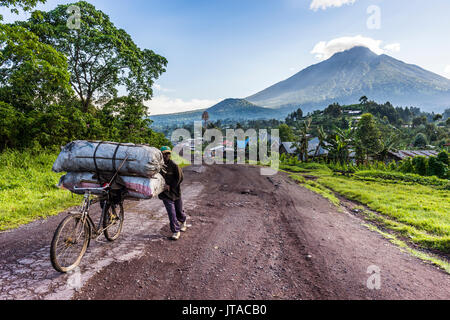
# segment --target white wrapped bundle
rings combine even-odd
[[[165,185],[165,180],[160,174],[156,174],[152,178],[148,178],[128,176],[121,176],[120,178],[128,191],[127,198],[146,199],[151,199],[156,197],[163,192]],[[77,194],[84,194],[84,191],[79,191],[75,190],[75,187],[80,188],[100,188],[102,187],[95,177],[95,175],[91,173],[78,173],[71,172],[61,177],[61,178],[58,186]],[[101,195],[101,191],[93,191],[92,194],[97,195]]]
[[[120,175],[130,176],[151,177],[156,174],[159,173],[164,164],[162,153],[158,149],[147,146],[131,144],[122,144],[110,142],[74,141],[65,146],[58,157],[53,166],[53,172],[85,172],[114,173],[120,166],[124,159],[128,156],[127,160],[124,164],[119,172]]]

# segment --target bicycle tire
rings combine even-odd
[[[103,221],[104,235],[106,239],[110,242],[112,242],[118,239],[121,233],[123,228],[124,218],[124,213],[123,204],[119,203],[114,209],[113,205],[112,207],[110,202],[105,202],[103,206],[102,212],[103,216]],[[111,228],[110,223],[111,225],[111,221],[110,208],[116,217],[117,228]]]
[[[70,231],[69,223],[75,223],[75,229],[81,221],[82,214],[68,215],[60,224],[56,230],[53,237],[50,250],[50,259],[53,267],[57,272],[66,273],[72,271],[77,267],[78,267],[89,245],[91,234],[91,227],[87,220],[81,228],[79,234],[76,234],[74,238],[80,237],[82,244],[78,254],[72,260],[74,261],[65,262],[58,249],[62,241],[66,247],[64,252],[66,252],[70,246],[77,243],[78,241],[73,242],[72,238],[64,239],[63,233],[66,227]],[[76,229],[74,233],[79,233]]]

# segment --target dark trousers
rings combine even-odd
[[[183,207],[182,199],[180,198],[179,200],[171,201],[173,200],[165,199],[163,201],[165,206],[169,217],[171,232],[176,233],[180,232],[180,227],[179,223],[184,223],[186,220],[186,216]]]

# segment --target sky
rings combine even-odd
[[[150,49],[168,59],[167,71],[155,83],[153,100],[148,102],[151,114],[165,114],[207,108],[226,98],[245,98],[293,75],[305,68],[328,58],[335,53],[359,45],[367,46],[378,54],[385,53],[405,62],[417,65],[450,79],[450,18],[450,1],[442,0],[226,0],[88,0],[99,9],[106,13],[117,26],[126,30],[132,37],[139,47]],[[76,2],[61,0],[47,0],[46,4],[36,7],[41,10],[51,10],[59,4]],[[26,19],[29,14],[14,15],[0,8],[6,22]]]

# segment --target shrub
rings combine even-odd
[[[450,166],[449,160],[449,156],[447,152],[445,151],[443,151],[439,153],[437,157],[438,161],[442,162],[443,163],[448,166],[449,164]]]
[[[426,147],[427,143],[428,145],[428,140],[424,133],[420,133],[419,134],[418,133],[414,139],[413,144],[414,147],[421,148]]]
[[[418,156],[420,157],[414,157],[412,161],[414,169],[414,173],[424,176],[427,174],[427,158],[422,156]]]
[[[430,157],[428,160],[427,171],[427,175],[430,176],[436,176],[440,178],[445,178],[447,173],[448,167],[445,163],[438,160],[438,158],[434,157]]]

